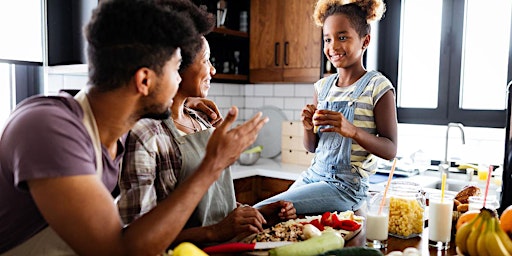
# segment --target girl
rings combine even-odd
[[[370,22],[380,19],[386,9],[382,0],[319,0],[315,8],[314,17],[315,23],[323,28],[324,54],[337,70],[337,74],[321,79],[314,84],[315,92],[313,104],[307,104],[302,110],[302,120],[304,128],[304,145],[307,150],[316,154],[310,166],[287,191],[259,203],[255,207],[279,200],[292,201],[298,214],[322,213],[326,211],[334,211],[359,210],[365,201],[369,186],[368,177],[376,171],[377,156],[386,159],[394,159],[397,149],[397,125],[394,89],[390,81],[377,71],[367,71],[363,65],[363,55],[370,42]]]

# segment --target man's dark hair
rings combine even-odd
[[[99,6],[94,10],[91,20],[85,29],[85,34],[88,44],[87,51],[89,66],[89,83],[104,91],[113,90],[129,82],[137,70],[144,67],[150,68],[160,75],[165,64],[179,47],[185,54],[201,47],[201,35],[207,33],[211,28],[212,15],[207,13],[188,0],[101,0]]]

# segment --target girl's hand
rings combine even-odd
[[[303,108],[302,112],[301,117],[304,128],[304,129],[309,131],[310,130],[314,129],[313,120],[313,116],[316,110],[316,105],[312,104],[308,104]]]
[[[290,219],[296,219],[297,217],[295,208],[292,202],[280,200],[281,201],[274,202],[267,205],[262,206],[259,210],[263,215],[267,219],[268,225],[272,226],[280,222],[280,221],[284,221]]]
[[[313,122],[314,126],[330,126],[321,130],[323,132],[336,132],[345,137],[353,138],[357,132],[357,128],[350,122],[345,118],[343,114],[335,111],[325,110],[317,110],[314,115]]]

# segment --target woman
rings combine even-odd
[[[316,5],[314,15],[315,23],[323,28],[324,54],[337,70],[337,74],[321,79],[314,84],[315,92],[312,104],[306,105],[302,112],[302,120],[304,128],[304,145],[307,150],[316,153],[311,165],[288,190],[255,206],[261,206],[277,200],[288,200],[294,203],[298,214],[322,213],[326,211],[358,211],[366,200],[369,185],[368,177],[375,172],[377,161],[376,156],[386,159],[394,159],[397,149],[397,121],[393,87],[390,81],[377,71],[367,71],[363,65],[363,55],[370,42],[370,22],[380,19],[385,11],[383,0],[319,0]]]
[[[207,41],[203,36],[201,49],[195,53],[182,52],[182,63],[180,69],[182,80],[171,107],[172,117],[163,121],[145,120],[139,121],[130,133],[127,142],[127,150],[120,182],[121,195],[118,205],[123,221],[128,224],[154,207],[157,203],[165,198],[189,176],[195,172],[204,157],[207,143],[214,129],[211,123],[202,114],[184,106],[187,98],[192,97],[206,98],[210,85],[210,80],[216,71],[210,62],[210,49]],[[241,238],[262,230],[267,221],[271,219],[275,221],[283,219],[296,218],[295,211],[291,203],[282,201],[264,207],[260,210],[245,206],[237,206],[230,168],[227,168],[210,188],[200,202],[184,229],[178,236],[174,243],[185,241],[197,243],[207,243],[227,241],[236,237]]]

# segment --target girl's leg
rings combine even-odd
[[[295,184],[286,191],[277,195],[260,202],[253,207],[258,208],[264,205],[281,200],[290,201],[294,204],[298,215],[307,214],[321,214],[327,211],[331,212],[336,211],[357,210],[353,208],[356,203],[352,198],[344,195],[337,189],[325,182],[321,181],[308,184]]]

